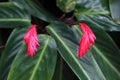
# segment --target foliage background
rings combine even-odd
[[[65,1],[57,0],[51,0],[53,1],[47,0],[11,0],[9,1],[14,1],[18,3],[17,5],[15,4],[18,8],[11,7],[12,8],[9,8],[10,4],[2,5],[0,7],[0,45],[4,45],[6,47],[4,48],[0,48],[0,80],[13,80],[26,80],[31,79],[30,75],[32,74],[34,78],[33,80],[39,80],[37,79],[44,80],[78,80],[78,79],[85,80],[92,80],[96,79],[101,80],[114,80],[112,79],[119,80],[120,78],[119,70],[120,64],[119,66],[120,60],[119,61],[120,54],[120,50],[119,52],[120,44],[120,29],[119,22],[120,18],[119,7],[119,0],[94,0],[81,0],[83,1],[77,0],[63,0]],[[90,51],[84,58],[80,59],[79,59],[74,55],[71,56],[70,52],[67,52],[63,44],[61,44],[60,39],[58,39],[53,31],[56,31],[56,33],[64,42],[67,46],[68,49],[75,54],[76,54],[76,50],[71,51],[71,48],[76,49],[76,45],[79,45],[80,35],[79,29],[80,31],[79,26],[75,25],[71,28],[73,29],[68,28],[66,24],[72,25],[70,24],[72,23],[80,21],[78,22],[84,22],[90,25],[90,26],[94,31],[97,37],[96,45],[99,50],[101,51],[101,55],[98,55],[95,48],[93,46]],[[47,27],[47,32],[50,36],[46,35],[39,35],[41,44],[44,46],[40,47],[37,54],[34,58],[30,59],[29,56],[26,55],[25,48],[26,47],[23,42],[23,36],[29,27],[30,27],[31,23],[35,23],[38,25],[39,29],[37,29],[38,33],[41,34],[46,34],[46,29]],[[31,69],[36,66],[35,63],[40,61],[39,60],[38,55],[40,58],[42,52],[44,48],[46,49],[46,56],[45,53],[43,58],[42,56],[43,63],[39,65],[35,74],[36,75],[33,75],[31,71],[33,71],[36,69]],[[28,22],[27,22],[20,20],[20,22],[14,21],[7,21],[7,19],[5,18],[11,19],[9,18],[17,19],[15,18],[21,19],[22,18],[28,20]],[[53,56],[51,56],[52,54],[53,53],[58,53],[57,58]],[[1,13],[4,13],[4,11],[8,11],[9,14],[7,16]],[[59,18],[64,14],[66,14],[65,18],[61,19]],[[43,69],[43,73],[46,72],[44,75],[40,74],[40,73]],[[67,20],[73,16],[73,14],[75,19],[73,19]],[[45,44],[46,42],[48,38],[49,40],[49,44]],[[74,5],[74,1],[78,1],[76,5]],[[58,51],[56,52],[56,43],[57,45]],[[113,67],[114,67],[118,72],[114,71]],[[28,74],[28,76],[23,76],[23,74]],[[51,35],[53,38],[54,39],[49,39]],[[45,48],[45,46],[46,45],[50,46],[47,48]],[[51,55],[48,55],[49,50],[51,53]],[[17,9],[19,13],[17,15],[16,11]],[[21,72],[16,74],[16,71],[19,71]],[[97,65],[92,62],[96,61]],[[75,35],[76,37],[77,38],[72,39]],[[21,62],[25,62],[26,60],[26,64],[23,63]],[[61,23],[61,21],[65,23],[65,24]],[[78,61],[80,63],[76,65]],[[85,70],[86,74],[83,74]],[[19,8],[23,10],[18,10],[18,9]],[[5,2],[5,0],[0,1]],[[79,64],[83,67],[81,68]],[[110,62],[111,65],[109,65],[109,62]],[[6,21],[2,20],[6,19]],[[105,60],[109,60],[109,61],[105,61]],[[44,69],[42,68],[47,67]],[[68,53],[68,55],[65,54]],[[37,4],[38,6],[35,5]],[[53,41],[55,40],[56,42]],[[75,46],[72,45],[74,44]],[[68,59],[70,58],[71,60]],[[58,61],[56,62],[53,61]],[[11,67],[12,64],[12,69]],[[47,78],[46,76],[47,73]]]

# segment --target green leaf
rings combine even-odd
[[[120,0],[109,0],[109,3],[111,15],[114,20],[116,20],[120,21],[120,14],[119,10]]]
[[[76,75],[80,80],[115,80],[113,79],[119,80],[120,78],[120,74],[117,68],[120,67],[119,62],[120,64],[119,55],[120,57],[120,52],[118,48],[107,34],[102,30],[98,28],[94,27],[96,36],[97,36],[97,40],[95,46],[92,48],[91,49],[88,54],[87,54],[83,57],[79,59],[77,56],[77,50],[79,45],[80,33],[81,33],[79,27],[80,26],[77,26],[77,30],[76,32],[76,28],[70,28],[64,24],[59,22],[53,22],[52,24],[47,27],[48,32],[54,37],[57,43],[58,49],[58,50],[63,58],[67,63]]]
[[[85,11],[87,15],[87,13],[100,14],[109,14],[109,8],[108,7],[109,3],[108,5],[108,0],[77,0],[76,7],[75,6],[75,10],[78,14],[78,12],[83,13],[84,12],[85,14]]]
[[[22,49],[17,55],[12,65],[12,67],[9,73],[8,80],[51,80],[55,69],[57,55],[56,44],[54,40],[54,38],[53,40],[50,36],[44,35],[40,35],[39,38],[40,44],[41,44],[38,51],[34,57],[32,58],[29,57],[27,53],[26,55],[26,47],[25,45]]]
[[[59,54],[58,54],[57,58],[56,67],[53,78],[52,80],[74,80],[75,78],[75,76],[72,70],[70,70],[69,66],[68,66]]]
[[[93,46],[90,52],[91,53],[90,57],[92,58],[94,63],[98,70],[101,70],[99,71],[103,73],[101,73],[105,79],[106,80],[112,80],[114,79],[119,80],[120,78],[120,71],[119,67],[120,67],[119,63],[120,63],[119,57],[120,55],[120,51],[119,49],[114,42],[110,36],[104,31],[98,28],[95,27],[97,26],[92,26],[92,30],[94,30],[94,32],[97,38],[95,45]],[[80,27],[78,26],[74,26],[76,27],[72,27],[76,29],[79,35],[81,35]]]
[[[30,24],[30,20],[29,15],[25,12],[24,8],[19,6],[18,4],[11,2],[1,2],[0,5],[0,28],[12,28],[20,26],[23,27],[24,26],[28,26]]]
[[[75,14],[76,17],[78,21],[80,21],[88,23],[92,25],[95,25],[97,27],[107,31],[120,31],[120,25],[117,24],[108,16],[96,14],[96,15],[87,14],[89,15],[83,14]]]
[[[50,22],[56,20],[53,16],[54,15],[52,15],[44,9],[42,5],[36,0],[9,0],[15,2],[16,2],[22,6],[24,6],[26,10],[27,10],[29,14],[33,14],[32,15],[37,17],[45,21]]]
[[[3,64],[1,65],[0,66],[0,80],[6,80],[7,78],[7,77],[9,70],[11,67],[12,62],[17,53],[19,53],[20,49],[21,51],[21,46],[24,44],[23,37],[26,32],[28,28],[29,27],[22,28],[18,27],[14,29],[7,41],[6,46],[5,44],[5,49],[3,50],[0,62],[0,64]]]
[[[63,60],[59,54],[57,57],[57,59],[55,71],[53,77],[53,79],[51,80],[63,80]]]
[[[106,0],[81,0],[83,1],[79,0],[78,1],[75,8],[75,12],[74,14],[78,21],[81,21],[86,22],[93,25],[97,25],[95,26],[98,27],[108,31],[120,31],[120,25],[116,24],[110,16],[109,17],[110,13],[108,7],[108,1]]]
[[[70,11],[74,10],[76,2],[76,0],[57,0],[56,3],[57,5],[62,11],[67,12],[72,12]]]

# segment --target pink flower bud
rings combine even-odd
[[[90,28],[89,26],[84,23],[81,23],[79,24],[83,32],[83,33],[82,37],[80,41],[80,45],[78,51],[78,56],[79,58],[83,56],[88,52],[90,48],[90,44],[94,45],[96,38],[96,37],[93,32]]]
[[[37,51],[38,46],[40,45],[38,41],[38,38],[36,30],[36,25],[32,25],[25,35],[24,36],[24,40],[27,45],[27,53],[31,56],[29,57],[33,57],[34,56],[36,51]]]

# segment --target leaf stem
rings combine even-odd
[[[0,45],[0,48],[5,48],[5,46],[4,45]]]

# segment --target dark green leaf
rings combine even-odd
[[[94,14],[109,14],[109,10],[108,5],[109,7],[108,0],[77,0],[77,5],[76,3],[75,11],[78,13],[83,13],[83,12],[87,14],[91,13]]]
[[[120,60],[118,59],[120,58],[115,58],[115,56],[112,56],[113,54],[117,56],[120,56],[120,53],[118,48],[117,47],[108,35],[102,30],[98,28],[96,29],[95,27],[95,33],[97,37],[96,45],[92,48],[91,47],[91,51],[83,57],[79,59],[77,56],[77,51],[79,44],[79,40],[80,36],[79,33],[81,33],[78,25],[77,28],[78,32],[77,33],[76,28],[70,28],[64,24],[59,22],[53,22],[52,24],[47,27],[48,32],[54,37],[57,43],[58,49],[60,53],[63,58],[67,63],[80,80],[112,80],[114,79],[119,80],[120,78],[120,74],[118,70],[117,72],[117,67],[119,67]],[[104,48],[106,45],[107,47],[104,50]],[[113,58],[113,62],[112,60]]]
[[[107,31],[120,31],[120,25],[117,24],[108,16],[96,14],[97,15],[86,14],[88,15],[84,14],[76,14],[76,17],[78,21],[82,21],[88,23],[92,25],[95,25],[97,27]]]
[[[111,15],[114,20],[116,20],[120,21],[120,13],[119,8],[120,4],[120,0],[109,0],[110,3],[109,3]]]
[[[95,26],[98,27],[108,31],[120,31],[120,25],[116,24],[110,16],[109,17],[110,13],[108,8],[109,4],[108,6],[108,1],[106,0],[81,0],[83,1],[79,0],[78,0],[75,10],[75,15],[78,21],[83,21],[93,25],[97,25]]]
[[[28,28],[27,27],[23,28],[18,27],[14,29],[9,38],[5,46],[5,48],[3,52],[2,53],[1,59],[0,62],[0,80],[6,80],[7,78],[8,73],[11,66],[13,60],[17,53],[19,53],[20,49],[21,51],[21,46],[24,44],[23,39],[23,37],[25,33]]]
[[[12,1],[16,2],[22,6],[24,6],[30,15],[31,13],[32,15],[37,17],[45,21],[50,22],[55,20],[55,18],[48,12],[47,12],[37,0],[9,0]]]
[[[15,3],[11,2],[3,2],[1,3],[0,4],[0,28],[12,28],[20,26],[23,27],[24,26],[28,26],[30,24],[30,20],[29,15],[25,12],[24,8]]]
[[[73,10],[74,10],[75,4],[76,4],[76,0],[57,0],[56,3],[59,8],[63,11],[65,12],[69,12]]]
[[[120,55],[120,51],[119,49],[109,35],[104,31],[98,28],[95,27],[97,26],[92,26],[92,30],[94,30],[94,32],[97,38],[95,45],[93,47],[91,46],[92,48],[90,52],[87,54],[90,54],[90,56],[93,61],[90,63],[94,62],[93,64],[102,76],[101,79],[98,80],[113,80],[113,79],[118,80],[120,79],[120,72],[119,67],[120,67],[119,63],[120,63],[119,57]],[[79,35],[81,35],[81,31],[79,26],[76,26],[72,28],[75,29],[76,29]],[[97,77],[96,78],[97,80]],[[103,79],[102,78],[103,76]]]
[[[40,44],[41,44],[38,51],[34,57],[32,58],[29,57],[27,53],[26,55],[26,50],[25,46],[26,47],[25,45],[22,50],[17,55],[12,65],[12,67],[9,74],[8,79],[9,80],[52,80],[52,78],[55,68],[57,55],[56,44],[54,40],[54,38],[53,40],[50,36],[44,35],[40,35],[39,38]]]
[[[56,65],[56,67],[53,78],[52,80],[63,80],[63,60],[60,55],[58,55]]]

